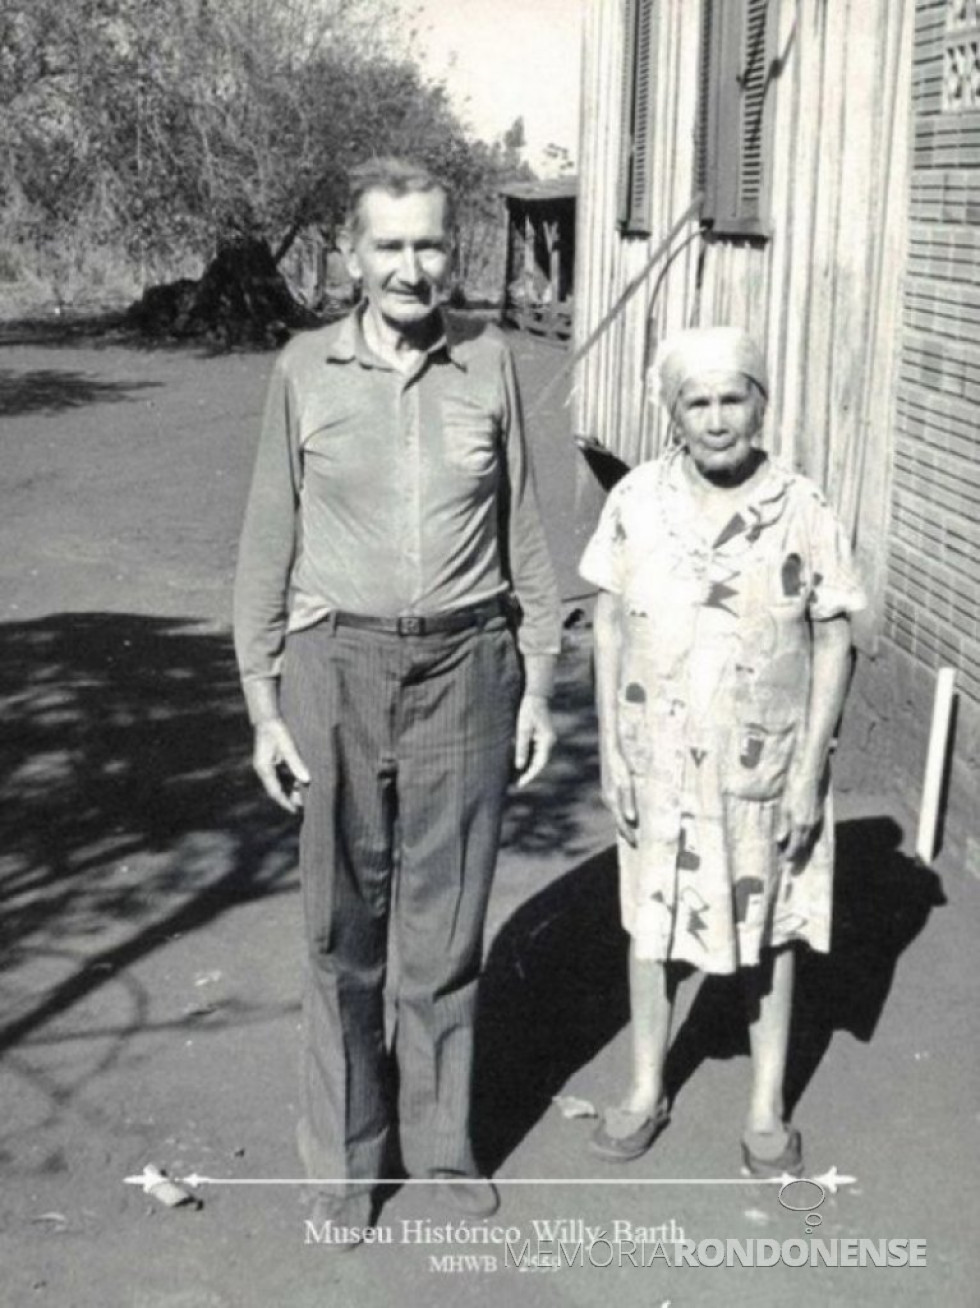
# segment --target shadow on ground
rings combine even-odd
[[[9,1047],[171,937],[200,927],[234,903],[278,892],[295,862],[289,821],[279,821],[262,801],[249,766],[250,743],[229,638],[180,620],[94,613],[64,615],[0,627],[0,700],[5,724],[0,747],[0,986],[16,994],[23,986],[1,979],[46,957],[57,983],[28,989],[35,998],[0,1028],[0,1051]]]
[[[499,931],[487,963],[478,1020],[473,1134],[479,1158],[490,1171],[496,1169],[537,1122],[570,1076],[595,1056],[629,1019],[626,937],[619,924],[615,850],[610,849],[580,865],[523,905]],[[933,908],[945,902],[938,877],[901,853],[902,829],[890,817],[851,820],[838,825],[833,940],[830,955],[800,952],[787,1083],[787,1113],[792,1113],[839,1029],[870,1042],[886,1004],[900,957],[924,927]],[[667,1093],[673,1100],[704,1061],[749,1055],[742,989],[738,977],[705,977],[672,1044],[666,1071]]]
[[[104,382],[80,372],[54,369],[43,369],[24,372],[0,370],[0,417],[13,417],[28,414],[62,411],[98,402],[124,401],[136,392],[157,387],[162,383],[144,381],[122,382]]]
[[[606,849],[556,880],[518,909],[496,936],[485,965],[477,1017],[473,1115],[474,1149],[487,1171],[495,1171],[548,1108],[553,1097],[575,1071],[591,1060],[628,1019],[626,938],[620,926],[615,848]]]
[[[888,1000],[899,959],[925,927],[932,910],[947,903],[938,874],[901,852],[903,829],[890,817],[877,817],[840,823],[836,831],[835,906],[831,955],[804,954],[800,960],[787,1085],[787,1111],[791,1114],[826,1052],[836,1030],[845,1030],[866,1044],[873,1036]]]

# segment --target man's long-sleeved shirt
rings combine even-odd
[[[340,322],[294,339],[278,358],[270,383],[240,550],[235,592],[235,642],[243,681],[277,677],[286,633],[313,625],[334,610],[384,617],[443,613],[513,591],[521,608],[518,642],[524,654],[555,654],[560,644],[559,606],[528,460],[513,361],[502,336],[490,327],[473,339],[457,338],[448,322],[445,336],[409,374],[392,369],[369,351],[356,312]]]

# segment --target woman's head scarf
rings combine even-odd
[[[671,414],[683,386],[692,379],[710,373],[739,373],[753,380],[767,398],[769,389],[768,371],[763,353],[752,337],[740,329],[727,326],[717,326],[682,330],[666,338],[659,346],[653,365],[659,378],[661,399]]]

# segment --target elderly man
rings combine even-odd
[[[300,849],[309,967],[299,1147],[309,1175],[341,1182],[320,1194],[317,1214],[339,1230],[364,1227],[374,1217],[370,1179],[387,1174],[394,1123],[408,1174],[432,1178],[460,1211],[485,1216],[498,1205],[494,1186],[478,1176],[468,1133],[474,1014],[485,913],[497,850],[503,801],[513,767],[525,785],[542,769],[554,740],[548,706],[559,639],[558,603],[528,462],[513,361],[493,328],[463,339],[439,310],[451,267],[452,208],[449,193],[429,172],[400,160],[380,160],[359,169],[352,180],[348,263],[364,294],[348,319],[296,338],[281,354],[271,379],[242,539],[236,588],[236,645],[254,737],[254,766],[272,800],[303,816]],[[396,965],[395,1034],[389,1051],[383,1017],[390,931]]]

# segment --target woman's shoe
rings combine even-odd
[[[774,1177],[786,1174],[799,1177],[803,1172],[802,1139],[800,1131],[793,1126],[784,1126],[781,1132],[749,1132],[742,1138],[741,1145],[744,1166],[754,1176]]]
[[[640,1157],[649,1149],[670,1120],[670,1108],[666,1099],[661,1099],[652,1115],[619,1108],[607,1109],[591,1137],[590,1144],[591,1150],[608,1161],[628,1162]]]

